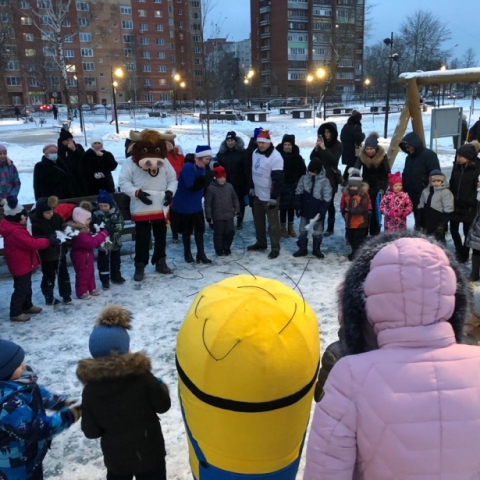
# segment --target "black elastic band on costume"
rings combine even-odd
[[[238,412],[253,413],[267,412],[287,407],[296,403],[302,399],[310,390],[316,380],[319,367],[318,363],[313,377],[308,384],[299,391],[290,395],[279,399],[263,402],[246,402],[226,399],[208,394],[200,390],[190,379],[181,367],[176,356],[175,358],[177,370],[181,380],[193,395],[206,404],[222,409]]]

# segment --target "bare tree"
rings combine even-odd
[[[473,67],[477,65],[476,55],[474,49],[470,47],[466,51],[462,57],[462,59],[461,64],[463,68],[468,68]]]
[[[10,5],[6,3],[1,3],[0,6],[0,76],[5,79],[7,66],[10,59],[14,57],[13,53],[9,47],[9,40],[14,37],[12,26],[13,22],[12,14]],[[0,104],[6,104],[8,98],[5,83],[1,89],[0,87]]]

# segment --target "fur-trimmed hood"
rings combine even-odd
[[[378,145],[377,151],[373,157],[369,157],[365,152],[365,148],[364,146],[359,157],[362,163],[365,167],[372,168],[378,168],[382,163],[385,155],[385,151],[382,146]]]
[[[245,149],[245,144],[242,138],[238,136],[237,135],[235,145],[232,150],[240,152],[243,152]],[[220,155],[224,154],[227,150],[229,150],[226,144],[226,140],[223,140],[218,151],[217,156]]]
[[[362,247],[346,274],[341,297],[344,331],[344,340],[347,354],[357,354],[377,349],[377,335],[374,330],[399,329],[399,318],[403,318],[405,326],[416,327],[444,321],[451,323],[457,343],[461,342],[463,326],[469,307],[467,280],[452,255],[439,244],[416,231],[402,234],[387,233],[374,238]],[[384,293],[370,291],[366,294],[366,279],[372,271],[372,262],[379,251],[396,241],[404,238],[422,240],[418,245],[422,250],[417,259],[422,262],[428,257],[429,245],[425,245],[425,241],[438,247],[445,253],[456,280],[456,291],[452,292],[446,291],[452,288],[452,280],[432,276],[440,271],[448,273],[448,268],[444,265],[446,261],[439,258],[437,265],[406,265],[401,255],[392,255],[390,276],[392,280],[392,288],[388,291],[389,303],[384,305],[381,323],[378,322],[379,310],[379,300],[376,301],[375,308],[367,304],[369,298],[379,297]],[[444,297],[449,296],[453,304],[451,313]],[[403,303],[396,303],[400,296],[404,299]],[[401,304],[401,313],[395,307]],[[393,269],[397,273],[391,276]],[[407,246],[401,246],[406,251]],[[384,267],[376,265],[379,269]]]
[[[369,184],[365,182],[362,182],[358,190],[358,194],[361,195],[368,193],[369,189]],[[342,191],[342,193],[347,194],[345,195],[349,194],[349,184],[345,185]]]
[[[151,368],[151,362],[145,353],[141,352],[129,353],[121,355],[113,354],[107,357],[102,357],[95,359],[83,359],[79,361],[77,369],[77,376],[82,383],[94,382],[121,378],[129,376],[138,376],[150,372]]]

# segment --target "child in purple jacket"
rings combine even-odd
[[[82,202],[82,206],[74,208],[72,217],[75,227],[79,229],[80,233],[72,239],[72,249],[70,254],[73,266],[76,274],[75,283],[76,294],[79,299],[86,300],[101,293],[96,288],[94,262],[94,249],[100,246],[110,234],[109,229],[114,227],[108,227],[93,235],[89,228],[91,217],[91,211],[82,207],[88,206],[88,202]]]

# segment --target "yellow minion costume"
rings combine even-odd
[[[179,378],[179,393],[188,439],[192,472],[196,480],[245,480],[267,478],[271,480],[293,480],[296,475],[310,412],[320,353],[318,324],[314,312],[299,295],[279,281],[247,275],[239,275],[204,288],[196,297],[179,332],[177,340],[176,359]]]

